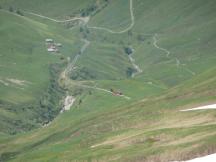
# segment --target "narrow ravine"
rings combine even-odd
[[[75,66],[76,63],[80,57],[84,52],[89,45],[90,45],[90,41],[87,40],[87,39],[83,39],[81,40],[85,43],[84,44],[81,48],[79,53],[76,55],[75,56],[73,60],[72,60],[61,74],[60,77],[60,81],[62,82],[63,80],[63,86],[69,87],[68,86],[68,85],[70,82],[70,80],[69,75],[71,71],[72,71]],[[69,110],[70,110],[70,109],[73,105],[75,101],[76,100],[74,96],[70,96],[67,90],[67,95],[64,100],[64,104],[62,110],[61,108],[61,112],[63,112]],[[70,59],[67,60],[70,61]]]
[[[63,107],[61,111],[61,113],[65,111],[71,110],[70,109],[73,105],[76,99],[75,98],[75,97],[69,95],[68,94],[65,98]]]
[[[64,86],[68,87],[70,84],[74,84],[76,86],[82,87],[84,88],[93,89],[105,92],[111,94],[113,93],[109,90],[101,88],[99,88],[95,86],[90,86],[77,83],[73,82],[69,77],[71,71],[72,72],[78,60],[88,47],[90,45],[90,41],[86,39],[82,39],[80,40],[85,43],[83,45],[80,50],[80,51],[68,65],[62,73],[61,72],[60,78],[61,82],[63,79],[63,86]],[[75,100],[76,100],[74,96],[67,95],[64,100],[64,105],[61,111],[62,112],[69,110],[70,110],[70,107],[74,104]],[[123,95],[118,95],[126,99],[130,99],[130,97]]]
[[[133,78],[137,75],[143,72],[141,68],[136,64],[135,59],[131,56],[133,56],[135,52],[134,48],[132,51],[134,51],[132,53],[128,55],[128,57],[131,63],[136,71],[136,72],[133,73],[131,77]]]

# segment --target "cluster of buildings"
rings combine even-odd
[[[59,48],[63,46],[62,45],[61,43],[55,43],[53,39],[48,38],[44,41],[46,41],[47,49],[48,52],[54,52],[59,53]]]

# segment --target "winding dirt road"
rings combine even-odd
[[[90,41],[86,40],[88,39],[83,39],[81,40],[85,43],[84,44],[80,50],[80,53],[77,54],[71,62],[65,69],[60,76],[60,80],[64,80],[64,84],[67,85],[68,83],[73,84],[80,87],[93,89],[105,92],[110,94],[114,94],[109,90],[105,89],[94,86],[91,86],[80,84],[75,83],[68,78],[69,74],[74,68],[77,61],[81,56],[90,44]],[[123,95],[119,95],[119,97],[122,97],[126,99],[131,99],[130,97]],[[66,98],[68,97],[67,95]]]
[[[25,13],[36,16],[42,18],[47,19],[51,21],[59,23],[63,23],[77,20],[80,20],[86,23],[89,21],[89,17],[75,17],[71,19],[63,20],[57,20],[46,16],[34,13],[33,12],[23,11]]]
[[[157,40],[158,34],[156,33],[153,37],[154,42],[153,43],[154,47],[165,52],[166,53],[166,57],[169,58],[170,52],[170,51],[164,48],[160,47],[157,43],[158,43],[158,38]]]
[[[42,18],[47,19],[51,21],[59,23],[63,23],[78,20],[83,21],[86,25],[86,27],[90,29],[103,30],[113,34],[121,34],[126,32],[133,28],[133,27],[135,23],[135,19],[133,9],[133,0],[129,0],[130,6],[130,10],[131,22],[130,26],[125,29],[120,31],[116,31],[103,27],[94,27],[90,26],[87,24],[90,18],[91,17],[75,17],[71,19],[65,20],[57,20],[43,15],[37,14],[32,12],[24,11],[25,13],[29,14]],[[81,55],[77,54],[71,63],[65,70],[62,74],[62,78],[66,78],[67,73],[69,73],[73,68],[76,62],[80,56]],[[129,54],[129,59],[133,66],[133,67],[138,71],[131,76],[133,77],[138,74],[141,73],[142,73],[142,69],[135,63],[135,59],[130,55]],[[85,44],[80,51],[82,53],[83,53],[90,43],[88,40],[82,40],[86,43]]]
[[[90,86],[82,84],[74,84],[73,82],[74,85],[85,88],[98,90],[101,91],[114,95],[112,94],[114,93],[109,90],[97,87],[98,86]],[[119,95],[117,96],[122,97],[128,100],[131,99],[131,98],[125,95]]]

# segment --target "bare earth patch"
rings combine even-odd
[[[2,80],[0,80],[0,84],[1,83],[6,86],[10,86],[8,85],[10,84]]]
[[[14,84],[21,86],[24,86],[28,84],[31,84],[31,82],[24,80],[20,80],[11,78],[7,78],[6,80],[11,83]]]
[[[75,100],[76,99],[72,96],[66,96],[66,98],[65,98],[63,107],[61,111],[62,112],[70,110],[71,106],[74,104]]]

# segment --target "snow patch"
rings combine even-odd
[[[215,162],[216,160],[216,154],[212,154],[210,155],[206,155],[208,156],[201,157],[186,161],[174,161],[177,162]]]
[[[183,112],[189,111],[202,110],[215,109],[216,109],[216,104],[211,104],[213,105],[208,105],[194,108],[182,110],[179,110]],[[215,160],[216,162],[216,159]]]

